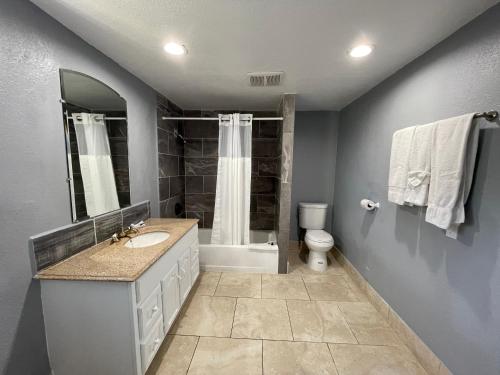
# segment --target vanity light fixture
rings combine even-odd
[[[349,51],[349,55],[354,58],[359,58],[367,56],[373,51],[373,46],[364,44],[363,45],[359,45],[353,48]]]
[[[187,54],[187,50],[185,46],[174,42],[170,42],[164,45],[164,47],[165,52],[166,52],[173,55],[183,55]]]

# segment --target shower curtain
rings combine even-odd
[[[252,115],[235,113],[231,115],[219,115],[219,153],[214,217],[211,242],[215,244],[242,245],[249,243],[250,204],[251,162],[252,130]]]
[[[113,168],[111,159],[109,142],[103,114],[77,113],[72,115],[74,123],[79,153],[79,160],[84,189],[87,214],[91,217],[120,208],[118,200]]]

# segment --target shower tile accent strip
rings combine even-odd
[[[185,146],[186,200],[186,217],[199,219],[199,226],[203,228],[212,228],[214,211],[218,160],[218,136],[219,130],[217,121],[199,121],[193,120],[184,122],[184,129],[187,142]],[[252,163],[250,225],[251,230],[273,230],[276,210],[278,178],[280,171],[280,156],[281,150],[278,136],[281,123],[277,121],[254,121],[252,125]],[[219,113],[230,113],[234,112],[251,113],[256,117],[275,117],[276,113],[240,110],[230,111],[201,111],[192,110],[183,112],[185,116],[196,117],[217,117]]]
[[[157,93],[157,124],[158,146],[158,171],[159,181],[158,181],[160,208],[159,206],[160,217],[165,218],[185,218],[185,179],[184,162],[185,146],[183,142],[176,134],[184,135],[184,129],[183,121],[173,120],[162,120],[162,116],[183,116],[183,110],[165,97]]]
[[[281,145],[281,150],[279,182],[278,194],[279,198],[277,209],[277,217],[274,224],[278,235],[279,259],[279,265],[278,267],[279,273],[287,273],[287,269],[290,229],[291,199],[292,169],[293,161],[294,122],[295,122],[295,94],[284,94],[282,100],[279,112],[282,114],[283,122],[280,135]]]
[[[42,269],[61,261],[77,253],[98,243],[111,238],[112,235],[133,223],[150,218],[150,201],[146,201],[78,223],[72,224],[58,228],[30,237],[30,254],[32,262],[32,270],[34,274]]]

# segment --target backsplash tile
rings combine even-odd
[[[30,237],[30,247],[32,254],[33,269],[35,273],[40,270],[63,260],[83,250],[93,246],[97,243],[107,240],[115,233],[119,231],[133,223],[150,218],[150,201],[144,201],[126,208],[106,214],[81,222],[62,227]]]
[[[127,227],[142,220],[143,221],[147,220],[150,216],[150,209],[149,205],[150,205],[149,201],[145,201],[123,209],[122,211],[123,221],[123,228]]]
[[[93,219],[87,221],[63,227],[31,237],[32,249],[34,253],[35,269],[37,271],[54,264],[96,244]]]
[[[95,230],[97,243],[101,242],[112,237],[113,234],[122,231],[122,212],[119,210],[113,212],[99,216],[94,218],[95,226]]]

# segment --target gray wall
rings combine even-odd
[[[83,72],[97,78],[115,89],[126,99],[129,122],[129,142],[131,197],[132,202],[151,200],[153,216],[157,215],[158,203],[156,140],[156,97],[154,91],[27,1],[13,0],[1,0],[0,5],[0,169],[1,173],[0,198],[0,374],[49,374],[43,325],[39,284],[31,279],[31,271],[28,253],[28,236],[70,223],[70,211],[62,120],[58,69],[62,67]]]
[[[448,239],[442,231],[424,221],[424,213],[416,208],[397,207],[387,201],[387,184],[391,137],[394,130],[411,125],[420,124],[469,112],[500,109],[500,5],[497,5],[341,111],[336,173],[334,234],[344,253],[362,274],[456,375],[499,375],[500,362],[500,129],[482,130],[475,181],[467,211],[467,223],[461,230],[458,240]],[[359,208],[359,200],[366,197],[381,202],[381,209],[372,215]]]
[[[337,139],[339,116],[339,112],[321,111],[313,112],[296,112],[295,123],[293,173],[290,236],[293,240],[298,240],[298,202],[324,202],[330,204],[327,218],[326,231],[332,232],[332,222],[335,170],[336,165]]]

